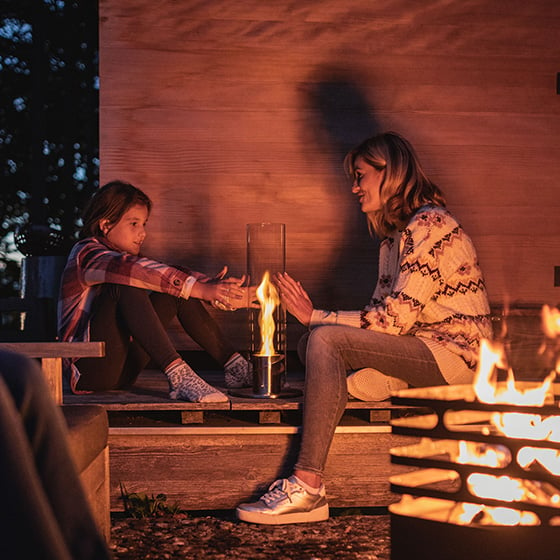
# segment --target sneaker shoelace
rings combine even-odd
[[[270,503],[286,497],[292,502],[291,495],[295,492],[301,491],[302,488],[286,479],[274,481],[269,488],[268,492],[261,497],[261,500],[268,506]]]

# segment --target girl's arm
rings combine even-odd
[[[170,294],[174,296],[186,298],[193,297],[211,302],[220,301],[228,310],[246,306],[247,298],[247,291],[241,287],[245,278],[223,278],[227,273],[227,267],[223,268],[213,279],[201,273],[182,268],[172,266],[150,259],[112,250],[97,240],[89,240],[78,253],[77,259],[79,275],[83,283],[88,286],[104,283],[122,284]]]

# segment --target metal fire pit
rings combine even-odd
[[[391,490],[403,495],[401,501],[390,506],[392,560],[422,560],[533,559],[538,560],[558,558],[560,546],[560,478],[537,463],[524,467],[518,462],[518,451],[526,447],[559,451],[560,443],[537,439],[506,437],[490,424],[491,413],[510,412],[536,414],[544,418],[560,416],[558,404],[552,402],[544,406],[522,406],[506,404],[487,404],[476,401],[472,386],[444,386],[401,391],[391,399],[393,404],[417,407],[420,413],[392,420],[392,433],[421,438],[417,444],[391,449],[391,461],[395,464],[414,466],[419,469],[390,477]],[[467,479],[473,473],[489,474],[496,477],[505,476],[518,479],[535,490],[534,496],[526,499],[508,501],[491,497],[481,497],[470,491]],[[465,503],[474,509],[491,508],[511,508],[536,518],[537,525],[506,525],[492,524],[483,509],[468,522],[460,521],[459,512]],[[498,467],[458,463],[456,456],[460,440],[494,450],[501,454],[503,461]]]

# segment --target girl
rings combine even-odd
[[[165,330],[173,318],[177,317],[185,332],[224,367],[226,387],[251,386],[252,374],[248,363],[224,338],[217,325],[204,306],[203,301],[225,310],[234,310],[246,304],[247,292],[242,286],[245,278],[225,278],[227,266],[213,279],[201,273],[168,265],[139,256],[146,234],[145,228],[152,206],[150,197],[132,185],[117,180],[105,185],[96,192],[84,212],[81,239],[72,249],[62,277],[58,314],[59,340],[64,341],[106,341],[105,358],[82,358],[66,365],[72,391],[77,393],[118,389],[132,385],[141,371],[151,359],[168,377],[171,398],[197,402],[223,402],[228,400],[227,396],[202,380],[178,354]]]
[[[353,178],[352,191],[356,196],[373,232],[381,238],[378,281],[369,304],[359,311],[324,311],[316,309],[302,286],[285,273],[276,278],[285,308],[310,329],[305,356],[306,370],[303,425],[300,451],[292,477],[275,482],[258,502],[239,505],[237,512],[239,519],[257,523],[276,524],[324,520],[329,514],[323,480],[323,472],[335,429],[345,409],[348,393],[367,400],[384,400],[396,389],[472,381],[481,338],[491,338],[490,313],[485,286],[473,244],[461,226],[446,209],[443,193],[425,174],[411,145],[396,133],[384,133],[366,140],[346,156],[345,167]]]

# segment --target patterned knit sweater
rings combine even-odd
[[[369,304],[361,311],[330,311],[314,310],[310,327],[328,324],[347,325],[397,335],[410,335],[419,337],[431,350],[447,382],[467,382],[466,377],[476,366],[481,338],[491,338],[490,311],[484,282],[472,241],[446,208],[426,205],[414,215],[405,229],[385,238],[380,245],[378,281]]]

